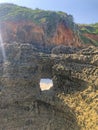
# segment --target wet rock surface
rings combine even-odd
[[[0,51],[0,130],[97,130],[97,114],[98,106],[97,107],[98,94],[98,48],[92,47],[76,52],[78,53],[70,54],[57,55],[51,54],[52,55],[47,54],[43,54],[36,51],[36,50],[32,45],[28,44],[21,44],[15,43],[13,44],[7,44],[4,46],[6,55],[6,60],[3,59],[2,51]],[[40,91],[39,83],[41,78],[51,78],[53,81],[53,88],[49,90],[45,91]]]

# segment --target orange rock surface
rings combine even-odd
[[[57,25],[55,32],[50,32],[53,33],[52,36],[48,36],[48,35],[42,25],[40,25],[36,24],[31,21],[27,21],[13,22],[5,21],[7,22],[2,22],[0,23],[1,27],[1,33],[3,41],[4,42],[10,42],[8,43],[16,41],[17,42],[37,44],[43,44],[50,45],[52,44],[59,45],[61,44],[69,46],[76,46],[76,47],[81,45],[78,37],[74,32],[73,30],[69,28],[65,25],[61,23]]]

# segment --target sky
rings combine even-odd
[[[73,15],[74,19],[74,20],[76,23],[89,24],[98,22],[98,0],[0,0],[0,3],[12,3],[23,6],[28,7],[33,9],[37,8],[47,10],[62,11],[68,13],[66,14],[70,14]]]

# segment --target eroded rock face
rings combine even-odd
[[[56,45],[57,45],[75,46],[76,47],[81,46],[81,44],[78,37],[72,29],[63,23],[59,23],[56,28],[54,32],[48,32],[51,33],[51,36],[47,34],[47,26],[45,25],[40,25],[36,24],[31,21],[24,21],[16,22],[6,21],[8,22],[4,21],[6,22],[0,22],[1,27],[0,28],[0,32],[2,32],[2,38],[4,42],[11,42],[15,41],[25,43],[30,43],[36,46],[41,46],[45,47],[50,46],[50,47]]]
[[[24,43],[28,43],[29,41],[29,43],[33,41],[33,43],[37,43],[35,44],[41,43],[43,42],[43,38],[42,40],[44,33],[44,29],[43,31],[42,27],[39,26],[34,23],[29,21],[29,22],[24,21],[16,22],[6,21],[8,22],[2,22],[0,23],[1,25],[2,38],[4,42],[11,42],[15,41]]]
[[[0,50],[0,130],[21,130],[19,129],[25,130],[29,129],[30,130],[78,130],[97,129],[97,107],[98,85],[98,48],[90,47],[74,54],[56,55],[51,55],[41,54],[35,51],[32,45],[28,44],[21,44],[16,43],[12,44],[5,44],[6,60],[3,59],[2,53]],[[52,78],[54,86],[51,90],[41,92],[39,85],[40,79],[44,77],[45,78]],[[92,118],[92,123],[91,121]]]

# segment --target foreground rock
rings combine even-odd
[[[36,50],[29,44],[12,44],[5,44],[6,59],[4,61],[1,50],[0,53],[0,130],[59,130],[97,130],[97,113],[98,105],[97,107],[98,93],[98,48],[91,47],[83,50],[74,54],[67,54],[56,56],[58,55],[48,55],[36,52]],[[41,78],[51,78],[54,85],[52,89],[45,91],[41,91],[39,84]]]

